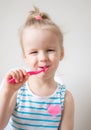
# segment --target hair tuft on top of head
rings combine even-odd
[[[31,15],[36,15],[34,14],[39,15],[40,14],[39,7],[38,9],[35,5],[34,7],[34,10],[33,10],[29,12]]]
[[[35,5],[34,7],[34,10],[30,11],[28,15],[26,20],[25,25],[29,25],[39,21],[42,20],[42,21],[47,20],[51,20],[48,14],[44,12],[40,12],[39,7],[38,9]],[[40,16],[41,18],[42,19],[37,19],[36,16]]]

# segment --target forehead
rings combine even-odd
[[[28,27],[24,29],[22,37],[22,41],[24,46],[27,45],[33,44],[32,45],[32,46],[36,45],[37,46],[41,45],[42,46],[46,46],[44,45],[51,46],[57,46],[58,40],[58,38],[55,33],[49,30],[40,28],[30,27]]]

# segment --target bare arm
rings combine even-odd
[[[0,130],[3,129],[4,129],[4,128],[7,124],[11,115],[15,105],[16,99],[16,97],[17,93],[11,93],[5,90],[1,90],[0,93]]]
[[[28,78],[28,76],[26,72],[22,69],[18,70],[12,71],[7,74],[4,79],[3,87],[0,91],[0,130],[3,130],[6,126],[9,120],[15,106],[17,93],[18,90],[24,83]],[[9,83],[8,80],[12,77],[15,79],[16,83]]]
[[[73,130],[74,124],[74,103],[73,98],[70,92],[68,91],[67,90],[64,104],[63,117],[62,115],[62,120],[59,130]]]

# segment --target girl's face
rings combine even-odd
[[[31,70],[40,70],[42,68],[47,68],[47,71],[44,72],[39,74],[39,75],[43,75],[48,74],[51,76],[54,76],[56,70],[58,66],[60,60],[62,59],[63,55],[63,51],[60,46],[60,44],[58,38],[55,33],[52,32],[48,30],[43,30],[40,28],[36,28],[38,29],[29,27],[25,29],[23,33],[22,39],[23,43],[22,42],[24,49],[24,58],[27,63],[29,66]]]

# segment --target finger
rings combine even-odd
[[[16,72],[18,72],[17,75],[18,73],[17,77],[18,75],[18,79],[21,83],[24,79],[26,74],[24,70],[20,69]]]
[[[22,82],[28,77],[28,76],[27,72],[23,69],[18,69],[20,70],[16,70],[16,73],[15,78],[17,83]]]
[[[11,71],[10,74],[13,79],[15,79],[15,82],[18,83],[19,79],[19,75],[17,70],[13,71]]]
[[[28,75],[25,69],[22,68],[21,70],[22,70],[24,76]]]

